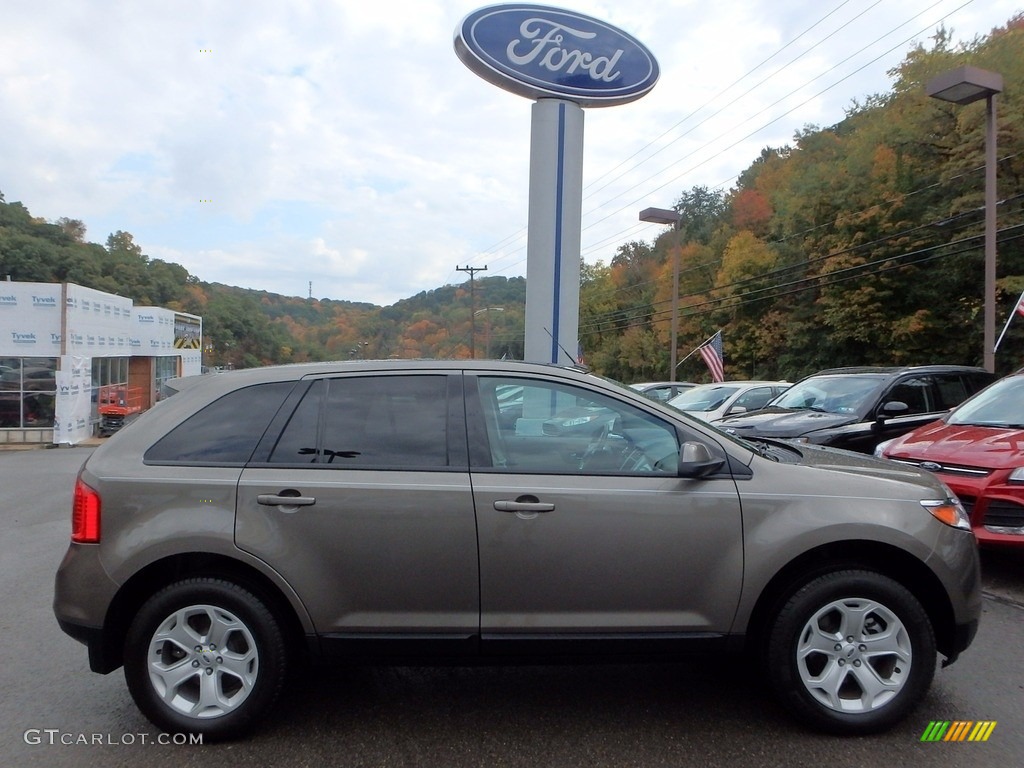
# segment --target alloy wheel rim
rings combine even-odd
[[[817,702],[834,711],[845,713],[864,713],[874,711],[892,701],[905,686],[909,678],[913,659],[910,635],[903,623],[891,610],[877,601],[865,598],[844,598],[827,604],[814,613],[801,630],[796,647],[796,660],[800,679],[806,690]]]
[[[237,616],[215,605],[192,605],[175,611],[162,621],[150,640],[147,664],[150,680],[156,694],[168,707],[185,716],[200,719],[220,717],[238,709],[253,691],[259,672],[259,655],[252,632]]]

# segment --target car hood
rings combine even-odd
[[[815,431],[855,423],[860,419],[854,414],[838,414],[809,410],[793,410],[782,408],[765,408],[751,413],[725,418],[716,422],[716,426],[726,431],[734,430],[737,436],[752,435],[785,438],[797,437]]]
[[[909,496],[919,495],[922,490],[929,491],[924,495],[941,498],[947,494],[940,482],[932,473],[852,451],[809,444],[792,445],[801,455],[800,466],[857,476],[870,480],[873,493],[881,495],[889,494],[896,497],[908,496],[908,485],[917,488]]]
[[[904,436],[886,448],[884,453],[887,458],[900,458],[994,469],[1015,468],[1022,465],[1024,458],[1024,429],[967,425],[950,425],[940,421],[920,428]]]

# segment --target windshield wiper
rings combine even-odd
[[[771,452],[772,444],[765,441],[754,438],[741,438],[744,442],[748,444],[755,453],[765,458],[778,462],[780,459]]]

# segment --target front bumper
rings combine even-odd
[[[970,516],[972,529],[980,544],[987,545],[1024,547],[1024,486],[1005,483],[1009,471],[997,471],[986,476],[965,478],[939,472],[937,474],[959,498]]]

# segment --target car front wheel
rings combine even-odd
[[[259,598],[236,584],[218,579],[197,578],[175,583],[158,592],[144,604],[128,630],[124,654],[125,677],[130,692],[138,707],[152,722],[166,732],[199,733],[214,739],[234,738],[249,729],[270,709],[283,687],[287,665],[283,634],[273,614]]]
[[[935,634],[925,610],[911,592],[890,577],[868,570],[845,570],[824,575],[810,581],[789,598],[771,628],[768,650],[769,677],[776,694],[794,711],[798,718],[819,729],[842,734],[872,733],[890,728],[907,715],[926,693],[934,674],[936,659]]]

